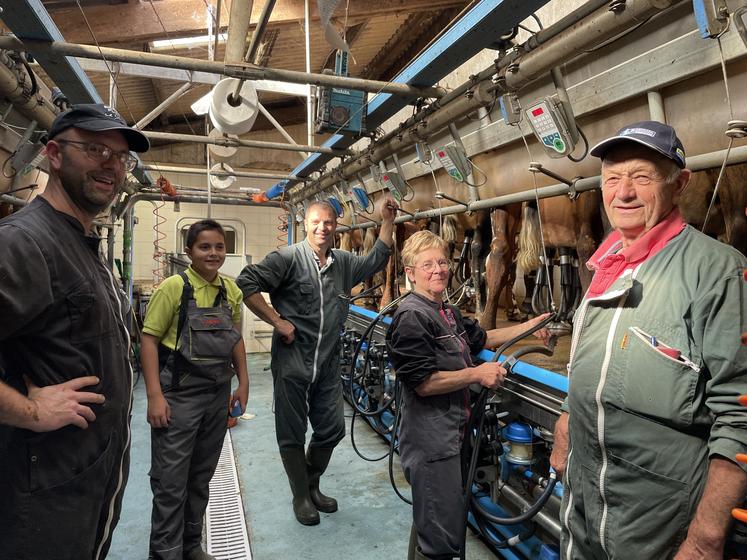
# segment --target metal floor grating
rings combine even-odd
[[[226,434],[217,468],[210,484],[210,496],[206,513],[207,551],[218,560],[251,560],[252,558],[241,497],[231,438],[229,429]]]

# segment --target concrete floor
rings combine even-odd
[[[386,461],[371,463],[358,458],[352,447],[349,434],[338,447],[322,480],[322,490],[338,499],[340,510],[333,514],[321,514],[321,525],[306,528],[296,522],[291,509],[291,494],[275,442],[271,375],[268,369],[269,354],[248,355],[250,382],[249,412],[256,414],[252,420],[240,420],[232,435],[253,557],[257,560],[287,560],[301,558],[308,560],[381,560],[405,559],[412,509],[395,495],[390,485]],[[108,558],[114,560],[147,559],[151,496],[147,474],[150,462],[150,439],[146,416],[146,401],[143,381],[136,386],[132,425],[132,457],[129,481],[125,493],[122,514]],[[377,457],[387,452],[384,441],[357,418],[355,436],[357,446],[366,456]],[[469,531],[466,557],[471,560],[494,558],[493,554]],[[403,494],[410,495],[396,457],[394,468]]]

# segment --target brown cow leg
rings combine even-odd
[[[508,267],[506,262],[509,251],[507,234],[508,214],[504,209],[496,208],[491,215],[492,236],[489,259],[486,264],[486,298],[485,307],[480,319],[480,324],[485,330],[495,329],[500,294],[506,281]]]

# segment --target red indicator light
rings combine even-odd
[[[383,177],[385,181],[388,181],[389,179],[388,175],[384,175],[384,177]]]
[[[544,112],[542,108],[541,107],[535,108],[537,109],[532,110],[532,116],[536,117],[542,115]]]
[[[438,155],[439,157],[443,157],[445,156],[445,152],[443,151],[439,151]]]

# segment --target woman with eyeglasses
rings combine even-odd
[[[493,389],[501,385],[506,371],[494,361],[474,366],[471,356],[484,348],[493,348],[542,321],[547,314],[516,326],[486,331],[473,319],[463,317],[457,308],[442,301],[449,280],[449,262],[446,255],[447,243],[430,231],[421,231],[409,238],[403,247],[402,258],[407,276],[412,285],[412,292],[398,307],[386,336],[390,360],[403,387],[402,423],[400,430],[400,456],[405,476],[412,487],[413,520],[408,559],[448,559],[459,557],[464,507],[460,450],[469,414],[469,385],[476,384]],[[550,337],[547,329],[541,329],[534,334],[545,341]]]

